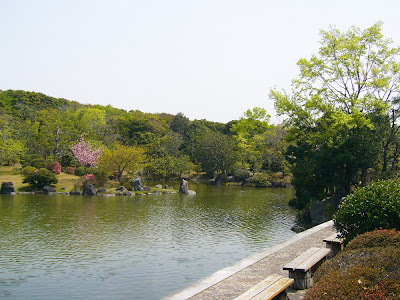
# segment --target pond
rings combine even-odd
[[[269,246],[273,245],[294,235],[290,229],[295,220],[295,212],[286,204],[294,194],[293,189],[258,189],[254,188],[198,185],[191,183],[190,188],[197,191],[196,195],[167,194],[157,195],[103,197],[58,195],[0,195],[0,299],[159,299]]]

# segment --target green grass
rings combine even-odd
[[[13,182],[15,190],[20,192],[25,191],[29,191],[33,188],[28,184],[23,183],[23,175],[20,173],[22,168],[18,165],[12,166],[5,166],[1,165],[0,168],[0,182]],[[55,186],[56,190],[60,192],[65,191],[69,191],[73,189],[75,182],[81,177],[61,172],[63,173],[57,174],[58,182]]]
[[[14,187],[16,192],[23,192],[32,191],[35,189],[30,185],[22,182],[23,180],[23,174],[21,174],[22,169],[20,165],[18,164],[14,166],[0,166],[0,184],[3,182],[13,182]],[[81,177],[66,173],[62,172],[57,175],[58,183],[54,186],[57,192],[68,192],[74,189],[74,186]],[[110,180],[103,186],[110,192],[121,185],[121,183]],[[152,187],[150,192],[156,190],[160,190],[173,192],[176,191],[172,189],[168,190],[162,189],[156,189]],[[135,193],[144,193],[142,192],[134,192]]]

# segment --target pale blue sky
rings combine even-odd
[[[296,63],[299,58],[310,56],[318,51],[319,31],[332,25],[344,30],[354,25],[365,29],[380,20],[384,22],[383,30],[385,37],[393,39],[395,47],[400,45],[400,4],[398,0],[363,1],[283,0],[279,1],[259,0],[236,1],[230,0],[174,1],[80,0],[0,0],[0,89],[18,89],[40,92],[56,97],[61,97],[87,104],[110,104],[114,107],[152,112],[183,113],[191,119],[205,119],[222,122],[240,118],[245,110],[257,106],[266,108],[270,114],[274,114],[272,101],[268,99],[269,89],[275,87],[288,89],[291,81],[298,73]]]

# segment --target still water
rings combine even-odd
[[[55,195],[0,195],[0,299],[159,299],[245,257],[286,239],[295,234],[289,230],[294,223],[295,213],[286,203],[293,195],[293,189],[262,189],[235,187],[196,185],[191,184],[190,188],[197,191],[197,195],[183,195],[179,194],[113,197]]]

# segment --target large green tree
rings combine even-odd
[[[230,136],[226,136],[219,132],[215,132],[208,130],[198,137],[196,141],[195,150],[195,156],[198,162],[200,162],[203,170],[207,173],[210,178],[213,178],[217,172],[223,172],[226,176],[226,173],[232,169],[235,164],[237,160],[237,155],[236,146],[233,140]]]
[[[113,149],[104,149],[101,158],[99,168],[105,171],[111,173],[115,172],[117,178],[120,182],[124,173],[124,172],[133,173],[140,170],[143,166],[145,159],[144,151],[142,148],[135,146],[125,146],[117,144]]]
[[[252,171],[256,171],[261,169],[265,152],[267,149],[264,144],[265,140],[265,133],[271,127],[268,123],[270,117],[267,113],[265,109],[256,107],[251,110],[249,109],[245,112],[243,117],[235,124],[232,125],[231,130],[237,143],[241,155],[242,165],[249,164]]]
[[[293,143],[288,152],[291,162],[298,197],[305,199],[320,198],[332,195],[340,190],[344,193],[350,193],[351,186],[364,184],[371,169],[376,170],[382,143],[377,133],[390,126],[389,122],[376,122],[389,114],[392,98],[398,94],[400,88],[399,81],[400,68],[399,63],[400,48],[391,47],[391,41],[384,38],[382,34],[382,22],[364,30],[354,27],[344,32],[334,28],[327,31],[321,30],[321,46],[318,53],[309,59],[302,58],[297,62],[301,73],[292,83],[291,93],[271,89],[270,96],[275,102],[275,107],[279,115],[286,115],[286,123],[290,129],[290,138]]]

